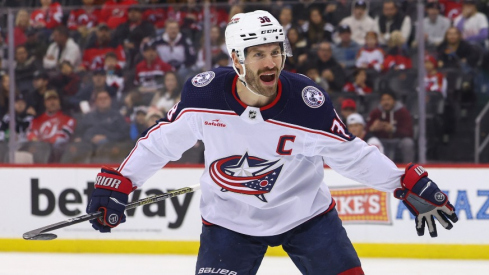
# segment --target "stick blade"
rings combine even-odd
[[[22,235],[25,240],[52,240],[57,238],[57,235],[55,234],[50,233],[38,234],[32,234],[26,233]]]

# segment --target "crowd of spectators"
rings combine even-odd
[[[16,15],[14,34],[15,56],[15,79],[9,79],[6,61],[1,68],[0,103],[0,162],[7,161],[5,142],[9,140],[8,129],[9,122],[8,103],[10,81],[16,82],[15,107],[18,151],[30,153],[34,162],[62,162],[66,163],[121,162],[143,132],[166,114],[179,99],[183,82],[196,73],[210,69],[206,67],[205,35],[209,35],[212,67],[231,65],[223,36],[228,20],[236,13],[264,9],[275,15],[283,26],[293,53],[286,61],[285,70],[304,74],[316,82],[329,94],[350,130],[357,136],[378,147],[393,160],[406,163],[415,160],[416,126],[416,109],[412,103],[417,101],[415,70],[424,64],[417,64],[417,45],[425,43],[427,53],[425,57],[425,87],[431,101],[438,100],[444,104],[458,101],[460,88],[446,76],[460,71],[464,81],[473,81],[488,62],[488,24],[486,15],[478,10],[478,2],[470,0],[427,0],[425,13],[423,42],[416,41],[416,1],[373,0],[271,1],[211,1],[210,33],[204,35],[204,11],[200,1],[120,0],[49,0],[15,1],[3,0],[3,5],[20,8]],[[202,163],[203,144],[198,143],[182,158],[181,162]],[[8,42],[6,31],[1,31],[0,42],[5,50]],[[0,60],[5,60],[7,51],[2,51]],[[465,100],[474,100],[472,96],[464,96]]]

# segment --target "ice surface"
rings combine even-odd
[[[193,275],[196,256],[162,255],[148,255],[108,254],[72,254],[50,253],[0,253],[0,275],[81,275],[92,274],[133,275],[137,274],[188,275]],[[361,263],[367,275],[434,275],[489,274],[489,261],[457,260],[424,260],[402,259],[378,259],[364,258]],[[265,257],[258,273],[260,275],[301,275],[288,257]]]

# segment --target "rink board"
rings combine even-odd
[[[128,222],[117,228],[110,234],[100,234],[92,229],[87,222],[54,231],[59,239],[52,241],[25,241],[20,238],[24,232],[83,214],[89,192],[98,168],[90,166],[76,167],[42,167],[0,166],[0,178],[4,188],[0,195],[0,251],[79,252],[122,253],[154,253],[197,254],[201,222],[198,205],[201,193],[189,194],[148,206],[140,207],[128,214]],[[427,166],[430,176],[441,186],[457,209],[460,220],[449,232],[438,225],[439,238],[430,238],[428,234],[419,238],[414,228],[414,221],[403,205],[391,195],[368,188],[343,177],[330,169],[325,169],[325,179],[337,203],[337,208],[348,234],[361,257],[457,258],[470,259],[489,259],[489,180],[489,166],[461,166],[433,167]],[[198,183],[203,167],[172,167],[161,170],[133,195],[138,199]],[[268,254],[280,256],[285,254],[281,248],[270,248]]]

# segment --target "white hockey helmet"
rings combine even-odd
[[[247,13],[238,13],[232,17],[226,28],[225,34],[226,46],[229,54],[232,59],[232,53],[235,52],[238,58],[239,63],[244,65],[246,48],[263,44],[280,42],[284,56],[281,66],[282,71],[285,61],[285,56],[292,56],[291,49],[285,34],[283,28],[275,17],[268,12],[261,10],[256,11]],[[238,74],[240,79],[244,80],[246,70],[240,74],[237,70],[233,62],[233,67]]]

